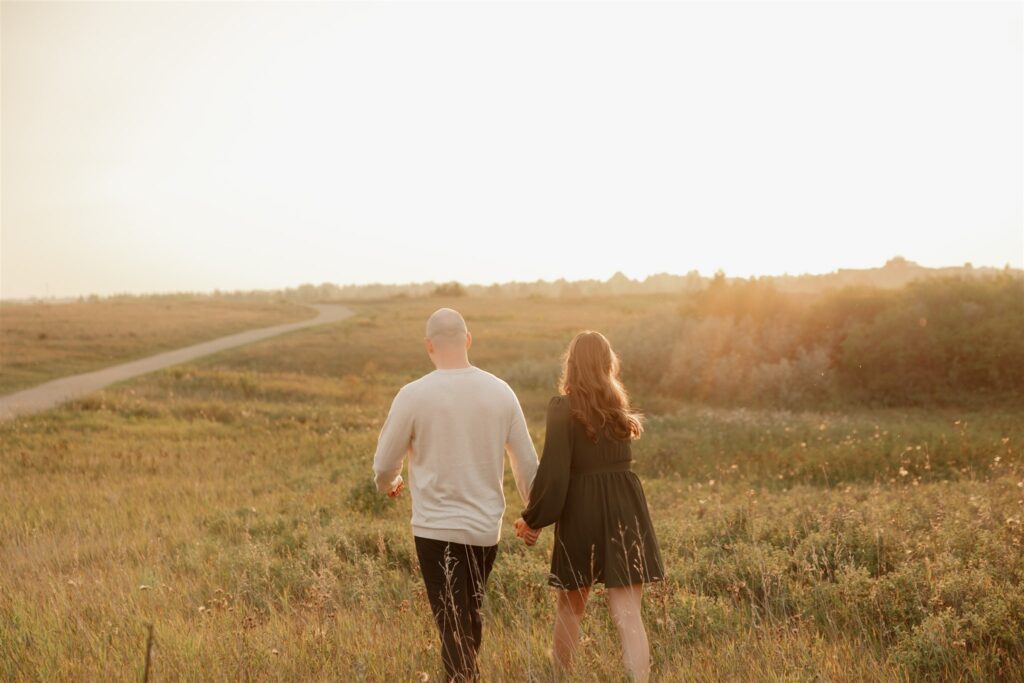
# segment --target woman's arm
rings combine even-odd
[[[560,517],[569,483],[571,459],[570,420],[569,403],[567,397],[553,397],[549,404],[547,414],[545,440],[541,458],[530,492],[528,505],[521,515],[527,526],[533,529],[540,529],[556,522]]]

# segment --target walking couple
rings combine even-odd
[[[518,398],[506,382],[470,364],[467,354],[473,340],[460,313],[442,307],[427,320],[425,346],[436,370],[400,388],[382,428],[374,459],[375,480],[379,491],[395,497],[403,490],[402,465],[408,455],[414,541],[431,608],[440,633],[442,658],[448,681],[469,681],[478,679],[477,655],[483,634],[481,609],[487,578],[495,560],[505,502],[503,490],[504,457],[507,450],[515,483],[526,507],[515,523],[516,535],[532,546],[545,526],[555,524],[549,583],[556,591],[553,651],[556,668],[565,672],[570,667],[589,592],[595,583],[605,584],[608,606],[622,643],[625,668],[636,682],[649,679],[650,649],[641,616],[642,583],[663,579],[664,570],[640,481],[631,470],[631,441],[642,433],[640,416],[632,411],[620,380],[618,359],[603,334],[590,331],[579,333],[568,346],[558,394],[548,404],[545,441],[539,464]]]

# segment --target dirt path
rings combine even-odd
[[[98,370],[53,380],[37,386],[0,397],[0,420],[41,411],[66,401],[98,390],[108,385],[224,350],[258,341],[299,329],[336,322],[349,317],[354,313],[351,309],[338,305],[314,305],[320,314],[311,319],[241,332],[179,349],[161,353],[145,358]]]

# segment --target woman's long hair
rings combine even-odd
[[[643,430],[641,415],[631,409],[627,392],[619,378],[620,362],[607,339],[601,333],[587,330],[574,336],[564,357],[562,374],[559,384],[559,391],[569,397],[571,414],[585,426],[589,438],[596,442],[600,431],[612,438],[622,440],[639,437]]]

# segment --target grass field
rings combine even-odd
[[[142,677],[147,623],[155,625],[154,680],[425,680],[441,680],[437,639],[416,565],[409,523],[410,500],[380,498],[370,486],[370,465],[378,431],[397,387],[431,369],[420,343],[424,318],[439,305],[454,304],[465,314],[474,334],[473,363],[508,379],[520,396],[538,449],[560,354],[574,332],[589,327],[613,332],[647,316],[672,313],[676,303],[662,296],[596,300],[405,299],[355,304],[359,315],[342,323],[295,333],[142,378],[41,415],[0,424],[0,680],[130,680]],[[649,414],[648,431],[634,447],[670,579],[646,592],[645,606],[657,681],[786,681],[1021,680],[1024,676],[1024,416],[1018,411],[856,409],[825,413],[717,408],[687,404],[637,391],[637,405]],[[508,475],[506,524],[488,595],[482,666],[487,680],[552,680],[548,654],[554,600],[545,582],[552,533],[528,549],[514,538],[510,523],[522,509]],[[576,678],[615,681],[623,677],[614,633],[598,590],[587,618]]]
[[[315,314],[311,309],[286,302],[255,302],[183,297],[154,297],[82,301],[60,304],[0,304],[0,395],[60,377],[88,371],[245,330],[305,319]]]

